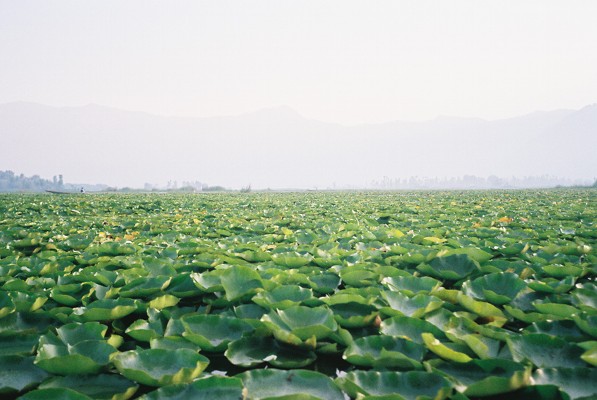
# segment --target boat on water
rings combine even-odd
[[[48,190],[44,190],[48,193],[55,194],[85,194],[85,192],[84,188],[82,188],[78,191],[64,191]]]

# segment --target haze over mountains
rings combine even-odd
[[[0,168],[30,175],[38,174],[45,178],[62,173],[68,182],[104,183],[115,186],[141,187],[147,182],[163,185],[169,181],[197,181],[237,188],[251,184],[253,188],[290,188],[369,187],[374,180],[416,177],[460,177],[464,175],[518,177],[547,175],[591,183],[597,176],[597,105],[590,105],[578,110],[560,110],[534,113],[508,119],[489,121],[481,119],[442,117],[422,122],[393,122],[347,126],[307,119],[288,107],[266,109],[243,115],[206,118],[166,117],[93,105],[81,107],[52,107],[39,104],[18,102],[0,105]]]

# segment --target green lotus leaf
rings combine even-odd
[[[352,371],[341,377],[336,380],[338,384],[351,398],[368,399],[373,400],[377,399],[416,400],[428,399],[441,400],[446,398],[452,393],[452,386],[449,381],[442,376],[436,373],[417,371],[398,372],[392,371]]]
[[[340,276],[345,285],[353,287],[366,287],[377,284],[379,282],[380,278],[379,274],[373,271],[372,269],[365,265],[354,265],[343,268],[338,272]]]
[[[41,389],[34,390],[25,394],[18,399],[23,400],[54,400],[52,399],[61,400],[92,400],[92,398],[86,395],[71,389],[67,388],[47,388]]]
[[[513,317],[528,324],[545,321],[562,319],[565,317],[559,317],[554,315],[546,314],[538,312],[525,312],[518,308],[506,304],[502,306],[506,312]]]
[[[84,250],[92,243],[95,238],[95,234],[73,234],[68,236],[68,238],[62,242],[61,241],[61,246],[75,250]]]
[[[339,285],[341,281],[340,277],[334,273],[328,272],[313,275],[308,277],[308,279],[314,291],[321,294],[329,294],[334,292]]]
[[[169,336],[167,337],[155,337],[150,340],[150,348],[171,350],[175,350],[181,348],[185,348],[193,350],[197,352],[201,350],[198,345],[187,340],[182,337],[176,336]]]
[[[535,308],[541,313],[553,315],[565,318],[569,318],[580,312],[576,307],[566,304],[556,303],[551,302],[548,300],[545,301],[537,300],[532,303]]]
[[[32,294],[18,291],[13,291],[8,293],[14,303],[15,311],[20,312],[33,312],[39,309],[47,302],[48,298],[44,295],[33,293]],[[0,316],[3,313],[2,308],[0,308]],[[0,298],[3,297],[0,293]],[[1,298],[0,303],[2,302]]]
[[[507,336],[503,337],[505,334],[495,329],[500,329],[489,325],[479,325],[467,318],[454,316],[446,326],[445,330],[445,334],[453,343],[466,345],[475,354],[482,359],[497,358],[502,346],[502,342],[506,340]]]
[[[158,276],[156,277],[141,277],[133,280],[129,283],[120,288],[119,296],[125,298],[142,298],[151,296],[163,291],[168,287],[173,277],[163,276]]]
[[[321,373],[313,371],[297,369],[286,371],[272,369],[251,370],[235,376],[241,379],[246,391],[246,397],[253,400],[280,400],[284,399],[319,400],[344,400],[344,396],[341,391],[332,379]]]
[[[128,315],[136,311],[138,307],[134,300],[125,298],[120,298],[116,299],[105,299],[92,302],[83,307],[73,308],[72,316],[75,320],[83,322],[94,321],[111,321],[119,319]]]
[[[14,312],[5,317],[0,319],[0,337],[4,337],[17,336],[25,334],[29,334],[45,332],[49,327],[55,324],[55,320],[49,314],[37,312],[31,313]]]
[[[521,291],[526,288],[526,283],[515,274],[507,272],[500,272],[485,275],[474,280],[465,282],[462,286],[462,290],[466,295],[471,296],[479,300],[486,301],[495,305],[500,305],[508,303]]]
[[[575,277],[570,276],[560,280],[552,278],[544,278],[540,280],[536,279],[532,280],[527,280],[528,287],[538,292],[551,293],[565,293],[569,291],[573,288],[576,281]]]
[[[237,378],[233,378],[216,376],[211,376],[198,379],[189,384],[181,384],[165,386],[139,397],[139,400],[185,400],[189,399],[198,400],[238,400],[243,398],[243,385],[241,380]]]
[[[341,326],[345,328],[354,328],[363,327],[371,325],[378,315],[377,309],[373,306],[354,302],[350,302],[346,303],[340,303],[329,306],[334,315],[335,321]]]
[[[344,353],[343,358],[350,363],[358,366],[373,367],[387,367],[405,369],[421,369],[421,362],[426,352],[425,347],[420,344],[403,338],[381,335],[369,336],[356,339],[348,346]]]
[[[462,254],[467,255],[470,259],[478,262],[479,263],[485,263],[493,258],[493,255],[479,248],[475,247],[463,247],[461,248],[452,249],[444,250],[440,251],[437,255],[443,257],[458,254]]]
[[[0,336],[0,356],[11,356],[20,355],[25,356],[33,354],[39,340],[39,334],[22,334],[20,335]]]
[[[571,294],[571,300],[572,304],[581,310],[591,313],[594,313],[597,308],[597,291],[595,288],[591,289],[587,289],[580,285],[576,285],[580,288],[574,290]]]
[[[576,344],[571,344],[560,338],[540,333],[532,333],[530,334],[511,336],[507,341],[513,360],[519,362],[528,360],[534,365],[540,368],[557,367],[578,367],[586,365],[580,358],[584,350]]]
[[[581,347],[586,350],[581,356],[581,359],[589,364],[594,365],[592,366],[597,366],[597,341],[591,341],[589,342],[584,342],[589,344],[587,345],[582,345],[581,343]]]
[[[542,271],[546,274],[550,276],[555,278],[560,279],[568,277],[579,277],[584,274],[584,269],[580,266],[570,264],[562,265],[556,265],[552,264],[550,265],[546,265],[542,267]]]
[[[480,316],[495,319],[500,319],[504,321],[506,320],[506,317],[500,309],[490,303],[475,300],[471,297],[466,295],[462,292],[459,292],[457,296],[458,303],[464,307],[467,310],[476,314]]]
[[[225,290],[224,289],[221,282],[221,276],[225,270],[212,270],[200,274],[198,273],[191,273],[191,277],[195,286],[203,292],[208,293],[212,293],[217,292]]]
[[[283,368],[292,369],[305,367],[315,361],[316,355],[311,351],[283,344],[270,337],[245,337],[238,340],[231,342],[226,350],[225,355],[232,364],[244,367],[254,367],[265,362],[277,368]]]
[[[210,352],[221,352],[225,350],[230,342],[239,339],[244,334],[252,331],[253,327],[245,321],[235,318],[218,315],[202,315],[192,314],[180,318],[185,330],[181,335],[186,339],[198,345],[204,350]]]
[[[246,261],[250,262],[251,263],[262,263],[271,260],[272,258],[269,253],[262,251],[255,250],[255,251],[251,250],[247,250],[241,253],[237,253],[237,255]]]
[[[298,345],[302,342],[314,337],[318,340],[324,339],[328,337],[339,328],[330,309],[322,306],[312,308],[304,306],[294,306],[283,310],[276,310],[264,315],[261,320],[267,327],[271,329],[275,337],[279,340],[286,343]],[[298,343],[292,338],[298,339]]]
[[[170,307],[176,306],[180,300],[179,298],[169,294],[167,294],[154,298],[148,303],[148,307],[159,310]]]
[[[34,361],[33,357],[26,357],[14,355],[4,355],[0,357],[0,395],[5,394],[14,394],[35,386],[44,380],[49,376],[46,371],[34,365]]]
[[[3,318],[12,313],[16,310],[15,304],[14,303],[10,296],[6,292],[2,291],[0,291],[0,319]]]
[[[127,328],[125,332],[130,336],[136,340],[144,342],[148,342],[153,339],[163,336],[164,330],[161,321],[157,320],[136,320]]]
[[[83,394],[97,400],[125,400],[131,398],[138,389],[138,385],[119,375],[113,374],[100,374],[98,375],[72,376],[60,377],[56,377],[43,382],[39,387],[40,389],[59,388],[67,388]]]
[[[332,295],[321,298],[322,302],[329,306],[341,304],[353,303],[365,305],[370,305],[374,303],[375,299],[370,297],[368,292],[365,292],[364,289],[352,288],[337,291]]]
[[[144,385],[153,386],[163,386],[173,384],[188,383],[196,379],[207,366],[210,362],[207,358],[190,349],[167,350],[163,349],[147,349],[145,350],[133,350],[116,354],[113,358],[114,365],[123,376],[131,380]]]
[[[185,298],[197,296],[201,295],[203,293],[195,284],[191,276],[191,273],[180,273],[173,277],[169,285],[166,290],[167,293],[172,295],[180,299]]]
[[[95,246],[91,246],[87,248],[86,252],[92,254],[100,256],[110,256],[112,257],[122,255],[128,255],[135,254],[137,250],[134,245],[130,244],[123,244],[116,242],[106,242]]]
[[[248,320],[250,320],[246,322],[252,323],[256,320],[260,320],[261,318],[268,310],[256,304],[243,304],[233,307],[235,315],[239,318]]]
[[[502,395],[513,392],[531,384],[531,370],[526,366],[509,360],[499,359],[493,359],[489,360],[475,360],[465,363],[451,363],[443,361],[427,363],[427,367],[432,371],[439,373],[443,375],[454,383],[457,390],[467,396],[474,397],[482,397]]]
[[[577,314],[573,315],[573,319],[579,328],[584,332],[590,335],[594,338],[597,338],[597,315],[590,315],[584,312]]]
[[[393,277],[387,277],[382,280],[382,284],[386,285],[390,290],[399,291],[407,296],[411,297],[417,294],[428,294],[434,290],[438,289],[441,285],[441,282],[433,278],[424,276],[423,277],[407,276],[395,276]]]
[[[395,316],[381,321],[380,332],[385,335],[399,337],[408,339],[420,344],[424,344],[421,334],[427,332],[432,333],[435,337],[444,338],[444,332],[431,323],[421,319],[404,316]]]
[[[328,268],[337,265],[341,265],[342,261],[339,257],[324,253],[323,256],[313,258],[313,263],[323,268]]]
[[[297,268],[301,267],[310,263],[313,257],[309,255],[305,256],[300,254],[296,252],[286,252],[282,253],[276,253],[271,256],[273,262],[277,265],[289,268]]]
[[[74,323],[68,324],[56,329],[57,334],[49,333],[41,336],[35,362],[39,367],[51,373],[62,375],[83,374],[97,373],[101,368],[109,363],[111,354],[117,352],[115,348],[106,342],[104,336],[107,328],[96,322],[89,322],[84,324]]]
[[[220,277],[223,288],[226,294],[226,299],[231,302],[239,300],[243,297],[249,295],[254,295],[259,289],[263,288],[263,284],[260,274],[251,268],[244,266],[234,266],[223,271]]]
[[[110,361],[110,356],[117,350],[105,341],[93,340],[81,342],[74,346],[58,345],[48,343],[42,335],[35,362],[36,365],[50,373],[62,375],[92,374],[100,371],[103,366],[107,365]]]
[[[559,320],[551,321],[534,322],[530,326],[523,330],[523,332],[538,333],[542,333],[558,337],[570,342],[578,342],[589,339],[583,331],[579,329],[575,322],[571,320]]]
[[[252,298],[252,301],[262,307],[269,309],[285,309],[295,305],[299,305],[314,299],[312,290],[293,285],[281,285],[270,291],[266,291],[259,293]]]
[[[478,262],[473,260],[466,254],[455,254],[442,257],[435,257],[427,264],[420,264],[417,268],[419,271],[436,278],[456,281],[467,277],[475,272],[479,271],[479,266]]]
[[[535,385],[556,385],[559,389],[567,394],[572,400],[577,399],[583,399],[585,400],[594,399],[597,392],[597,369],[593,368],[545,368],[536,370],[533,374],[533,381]]]
[[[463,327],[463,330],[459,334],[466,335],[464,334],[477,333],[482,335],[485,337],[505,343],[509,337],[513,335],[512,331],[500,327],[502,326],[500,321],[497,326],[490,323],[478,323],[461,313],[456,313],[451,316],[447,325],[444,326],[444,330],[446,334],[451,340],[456,341],[450,333],[455,326],[455,324]]]
[[[457,351],[449,347],[445,344],[436,339],[432,333],[422,333],[421,336],[426,347],[431,351],[440,357],[446,360],[454,361],[458,363],[465,363],[473,360],[471,357],[463,352]]]
[[[423,294],[418,294],[412,297],[410,297],[400,292],[384,291],[381,296],[386,300],[390,307],[384,307],[380,309],[384,314],[392,316],[403,315],[409,316],[415,318],[421,318],[426,314],[442,307],[443,301],[438,298],[437,297]]]
[[[87,323],[71,323],[63,326],[56,329],[57,336],[62,342],[71,346],[85,341],[94,340],[103,340],[107,330],[107,327],[97,322],[89,322]]]

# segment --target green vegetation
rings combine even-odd
[[[572,399],[595,398],[597,383],[597,193],[592,188],[537,191],[408,192],[386,193],[238,193],[204,194],[0,195],[0,395],[4,398],[42,399],[345,399],[466,399],[507,397],[514,399]]]

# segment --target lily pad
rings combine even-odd
[[[560,338],[540,333],[532,333],[523,335],[511,336],[507,342],[514,361],[520,362],[528,360],[536,366],[540,368],[553,367],[581,367],[586,365],[580,358],[584,350],[577,345],[571,344]]]
[[[66,388],[71,389],[97,400],[125,400],[133,396],[138,389],[138,385],[119,375],[113,374],[101,374],[92,376],[78,376],[56,377],[42,383],[39,387],[40,389],[55,388]]]
[[[15,304],[13,302],[10,296],[6,292],[2,291],[0,291],[0,319],[3,318],[16,310]]]
[[[386,300],[390,307],[382,307],[381,310],[384,314],[392,316],[400,315],[404,315],[415,318],[420,318],[433,311],[442,307],[443,301],[436,297],[424,294],[418,294],[412,297],[410,297],[400,292],[384,291],[381,296]]]
[[[214,376],[198,379],[189,384],[180,384],[165,386],[139,397],[139,400],[185,400],[189,399],[198,400],[238,400],[243,398],[243,385],[241,380],[237,378]]]
[[[334,381],[325,375],[318,372],[298,369],[287,371],[272,369],[259,369],[245,372],[235,376],[241,379],[246,390],[246,397],[255,400],[296,399],[307,400],[345,400],[344,396]]]
[[[226,294],[226,300],[233,302],[239,300],[243,297],[249,295],[254,295],[263,285],[261,277],[254,269],[244,266],[238,266],[230,267],[222,272],[220,277],[221,283]]]
[[[300,345],[312,337],[318,340],[327,338],[339,328],[330,309],[326,307],[316,307],[312,308],[304,306],[294,306],[284,310],[276,310],[264,315],[261,320],[267,327],[271,329],[275,337],[279,340],[283,342],[295,345]]]
[[[424,277],[406,276],[394,276],[392,277],[387,277],[382,280],[382,284],[386,285],[390,290],[399,291],[407,296],[411,297],[417,294],[428,294],[434,290],[438,289],[441,285],[441,281],[430,277],[422,276]]]
[[[597,338],[597,315],[590,315],[584,312],[577,314],[573,315],[573,319],[579,328],[586,333],[590,335],[594,338]]]
[[[281,285],[270,291],[266,291],[259,293],[252,298],[252,301],[262,307],[269,309],[285,309],[295,305],[299,305],[314,299],[312,290],[295,285]]]
[[[427,367],[432,371],[443,374],[448,379],[453,381],[457,390],[467,396],[474,397],[481,397],[502,395],[513,392],[531,384],[531,370],[524,365],[509,360],[495,359],[490,360],[473,360],[467,363],[451,363],[443,361],[437,362],[428,362]]]
[[[245,337],[230,343],[225,353],[225,355],[232,364],[244,367],[253,367],[266,362],[276,368],[302,368],[312,363],[316,359],[316,355],[311,351],[283,344],[270,337]]]
[[[436,339],[432,333],[423,333],[421,336],[425,345],[428,349],[442,358],[446,360],[454,361],[458,363],[465,363],[473,360],[471,357],[463,352],[457,351],[449,347],[445,344]]]
[[[398,372],[392,371],[352,371],[337,379],[339,386],[346,391],[349,396],[365,400],[383,399],[410,400],[429,399],[440,400],[447,398],[452,392],[452,386],[450,382],[442,376],[436,373],[417,371]]]
[[[34,365],[34,361],[33,357],[27,357],[12,355],[10,356],[0,356],[0,394],[14,394],[35,386],[39,384],[49,376],[47,372],[40,368]]]
[[[72,323],[57,329],[57,334],[49,333],[40,337],[38,350],[35,360],[35,364],[48,372],[61,375],[71,375],[90,374],[99,372],[101,368],[110,362],[110,356],[118,350],[109,344],[103,337],[107,328],[95,322],[89,322],[84,324]]]
[[[597,369],[593,368],[545,368],[536,370],[533,375],[533,382],[537,385],[556,385],[559,389],[567,394],[572,400],[579,399],[594,399],[597,392]]]
[[[182,336],[186,339],[198,345],[204,350],[210,352],[221,352],[225,350],[230,342],[239,339],[244,334],[253,330],[253,327],[245,321],[235,318],[218,315],[188,315],[181,318],[184,329]]]
[[[526,288],[526,283],[515,274],[507,272],[500,272],[488,274],[471,281],[465,282],[462,287],[464,293],[479,300],[486,301],[495,305],[500,305],[508,303],[521,291]]]
[[[470,258],[465,254],[454,254],[443,257],[435,257],[427,264],[420,264],[417,268],[419,271],[436,278],[456,281],[467,277],[479,270],[479,264]]]
[[[426,332],[431,333],[436,337],[444,338],[444,332],[431,323],[421,319],[404,316],[395,316],[381,321],[380,332],[385,335],[400,337],[408,339],[420,344],[424,344],[421,334]]]
[[[92,398],[74,390],[66,388],[47,388],[43,389],[39,389],[31,391],[18,398],[21,400],[47,400],[51,399],[70,400],[92,400]]]
[[[97,300],[88,304],[87,306],[75,308],[74,307],[72,315],[74,319],[81,322],[98,321],[111,321],[119,319],[132,313],[137,310],[137,306],[134,300],[123,298],[118,299],[109,299]]]
[[[283,253],[277,253],[272,255],[271,257],[274,263],[277,265],[289,268],[298,268],[308,264],[312,261],[312,256],[308,256],[302,255],[296,252],[287,252]]]
[[[425,347],[415,342],[402,338],[380,335],[359,338],[350,343],[344,353],[343,358],[350,363],[358,366],[373,367],[388,367],[404,369],[418,369],[422,368],[421,362],[426,352]]]
[[[123,376],[138,383],[150,386],[162,386],[181,383],[188,383],[196,379],[207,366],[210,362],[207,358],[190,349],[164,350],[166,349],[148,349],[144,350],[133,350],[120,353],[113,357],[114,365]]]

